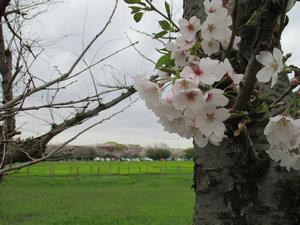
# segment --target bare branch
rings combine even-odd
[[[274,32],[277,22],[279,14],[277,8],[276,10],[275,3],[267,1],[263,7],[259,22],[257,27],[256,40],[253,49],[252,54],[248,62],[248,63],[243,80],[240,86],[240,90],[238,96],[234,105],[234,110],[240,110],[247,106],[249,102],[257,81],[256,79],[256,75],[259,70],[261,66],[256,60],[256,55],[262,50],[273,47],[268,45],[272,44],[272,40]]]
[[[0,175],[8,173],[8,172],[17,170],[33,165],[46,160],[48,159],[56,153],[63,149],[66,145],[73,141],[81,135],[91,129],[100,124],[101,124],[106,121],[123,112],[130,107],[133,103],[134,102],[131,103],[121,110],[99,121],[84,129],[68,140],[42,157],[37,159],[32,159],[32,161],[27,162],[15,165],[11,167],[7,167],[3,169],[0,169]]]

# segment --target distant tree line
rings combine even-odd
[[[154,160],[158,160],[167,159],[171,157],[171,152],[169,150],[165,149],[160,149],[161,148],[157,149],[150,149],[146,152],[146,156]]]

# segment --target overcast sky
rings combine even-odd
[[[58,66],[60,71],[65,72],[70,64],[86,44],[105,24],[113,6],[114,1],[100,0],[67,0],[55,6],[38,18],[27,28],[29,33],[46,43],[64,37],[65,38],[53,45],[42,55],[42,60],[33,68],[36,72],[50,77],[54,66]],[[128,144],[139,144],[144,146],[163,143],[175,148],[183,148],[192,146],[191,140],[186,140],[176,135],[164,132],[162,126],[157,123],[157,119],[153,113],[146,108],[143,101],[139,100],[123,113],[87,132],[78,138],[73,144],[90,145],[113,141]],[[148,58],[157,59],[156,48],[161,46],[150,38],[133,31],[130,27],[149,33],[154,32],[158,30],[157,22],[159,18],[156,14],[146,14],[138,25],[134,22],[127,6],[120,0],[117,11],[110,26],[86,58],[89,63],[129,44],[126,34],[134,41],[139,41],[138,47]],[[107,81],[111,70],[109,66],[113,66],[118,73],[126,76],[129,82],[134,75],[152,75],[154,66],[136,53],[132,48],[122,53],[115,56],[93,69],[99,82]],[[282,42],[285,53],[290,52],[294,55],[289,62],[300,66],[300,51],[298,39],[300,35],[299,23],[300,19],[300,4],[298,3],[290,13],[290,24],[284,33]],[[18,122],[18,126],[22,126],[24,136],[34,136],[47,130],[47,124],[30,116],[22,115]],[[66,131],[54,139],[52,143],[61,143],[88,125],[125,106],[129,102],[124,102],[110,111],[93,119],[86,124]],[[68,95],[79,96],[83,93],[91,93],[92,87],[85,77],[83,78],[68,91],[62,92],[61,99]],[[181,0],[177,0],[173,10],[177,18],[182,14],[182,4]],[[35,115],[47,119],[51,115],[45,111]],[[159,0],[152,1],[160,5],[165,1]]]

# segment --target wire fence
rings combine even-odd
[[[108,163],[101,165],[101,163],[97,164],[97,163],[78,164],[74,163],[70,165],[66,164],[60,166],[59,163],[48,163],[44,165],[29,167],[23,169],[18,172],[17,175],[26,176],[77,176],[81,175],[100,176],[126,176],[137,175],[141,176],[154,175],[178,175],[176,176],[185,175],[189,175],[193,174],[193,167],[191,163],[184,163],[180,164],[168,163],[160,164],[162,163],[145,163],[147,164],[141,163],[130,164],[122,163]]]

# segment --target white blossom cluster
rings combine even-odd
[[[182,137],[194,140],[199,147],[205,147],[209,142],[218,146],[226,135],[226,128],[224,123],[230,116],[228,104],[229,100],[222,89],[218,89],[218,83],[226,76],[232,81],[231,88],[238,88],[244,74],[237,74],[227,58],[222,61],[210,58],[212,55],[228,48],[232,35],[231,29],[232,21],[227,9],[223,6],[223,0],[205,0],[204,4],[207,15],[206,19],[202,24],[195,15],[188,20],[184,19],[179,19],[179,37],[173,42],[168,42],[165,47],[171,53],[171,57],[175,63],[175,69],[179,72],[173,75],[159,71],[160,81],[149,81],[142,76],[135,76],[135,87],[141,97],[145,102],[147,107],[153,111],[159,118],[158,122],[162,124],[165,130],[171,133],[176,133]],[[265,130],[265,134],[271,146],[268,152],[271,158],[277,161],[281,160],[281,165],[290,168],[300,169],[300,155],[299,151],[300,143],[300,120],[295,120],[288,116],[279,115],[271,119]],[[283,55],[279,49],[274,48],[272,53],[268,51],[262,51],[256,56],[256,60],[263,65],[262,69],[257,73],[256,77],[259,82],[271,82],[271,88],[277,83],[278,75],[283,69]],[[200,43],[202,58],[192,53],[191,49]],[[234,36],[232,48],[237,49],[241,38]],[[204,87],[209,91],[203,92],[198,87]]]
[[[283,55],[282,53],[279,49],[275,48],[273,50],[273,55],[271,52],[267,51],[262,51],[256,56],[256,60],[261,63],[263,67],[256,75],[256,77],[259,82],[264,82],[262,83],[269,82],[271,79],[271,88],[277,83],[278,79],[278,75],[283,69]]]
[[[267,152],[271,158],[275,161],[279,161],[281,166],[286,167],[289,171],[291,167],[292,168],[300,170],[300,119],[294,119],[287,115],[279,115],[270,118],[269,122],[265,128],[264,132],[270,145],[270,148]],[[277,83],[279,74],[283,69],[283,55],[281,51],[277,48],[273,48],[273,54],[268,51],[262,51],[256,56],[256,60],[261,63],[263,67],[256,75],[257,81],[264,83],[271,81],[271,88]]]
[[[172,133],[176,133],[185,138],[193,138],[199,147],[205,147],[209,141],[217,146],[224,138],[226,129],[224,121],[230,117],[229,109],[225,108],[229,101],[224,95],[224,91],[221,89],[213,88],[211,85],[219,81],[226,75],[233,80],[233,82],[236,86],[241,80],[243,75],[235,73],[228,59],[226,59],[222,62],[208,57],[199,58],[194,55],[190,55],[190,50],[200,38],[196,35],[201,35],[201,44],[203,52],[208,56],[219,51],[221,46],[227,47],[231,37],[231,31],[229,27],[232,23],[231,17],[228,14],[228,10],[224,8],[221,0],[212,1],[206,0],[205,5],[206,11],[208,15],[206,20],[202,25],[198,18],[194,16],[188,20],[184,19],[179,19],[180,35],[175,42],[168,42],[165,48],[171,52],[171,56],[175,61],[175,67],[181,71],[178,77],[162,74],[161,78],[164,82],[154,83],[140,76],[135,77],[135,87],[148,108],[152,110],[159,118],[159,122],[164,126],[165,130]],[[204,93],[199,89],[199,85],[205,85],[211,87],[208,91]],[[167,84],[169,80],[173,83],[170,91],[160,85]],[[236,38],[236,46],[240,38]]]
[[[278,115],[276,116],[270,119],[270,120],[264,131],[265,136],[266,135],[267,139],[270,144],[270,148],[267,152],[272,159],[276,161],[280,161],[280,165],[287,168],[289,171],[291,167],[295,169],[300,169],[300,126],[300,119],[294,119],[288,116],[282,115]]]
[[[281,166],[286,167],[289,171],[291,167],[292,168],[300,170],[300,119],[296,120],[289,116],[285,115],[279,115],[270,118],[269,122],[265,128],[264,132],[270,145],[270,148],[267,152],[272,159],[276,161],[279,161]],[[281,51],[277,48],[273,48],[273,53],[266,51],[261,51],[260,54],[256,56],[257,61],[261,63],[263,67],[256,75],[258,81],[263,83],[271,81],[271,88],[277,83],[278,79],[278,74],[282,71],[283,67],[283,55]]]

